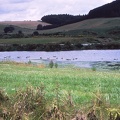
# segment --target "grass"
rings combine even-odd
[[[120,107],[119,101],[120,99],[120,87],[119,89],[120,83],[120,73],[116,71],[108,72],[94,71],[90,69],[61,68],[47,68],[36,66],[24,64],[12,63],[0,63],[0,89],[5,90],[3,91],[7,92],[8,96],[12,96],[13,95],[18,91],[26,90],[26,88],[31,88],[31,86],[34,88],[39,88],[41,85],[44,86],[45,100],[47,100],[47,106],[49,103],[49,106],[53,104],[58,106],[63,104],[64,103],[69,99],[69,104],[75,108],[72,111],[82,109],[86,108],[88,109],[91,105],[91,104],[95,105],[91,108],[93,108],[97,111],[98,110],[99,112],[102,108],[101,107],[99,111],[99,105],[97,108],[97,102],[101,103],[100,101],[104,102],[109,109],[114,108],[119,109]],[[61,110],[60,108],[56,110],[58,111]],[[20,93],[24,94],[26,93],[22,92]],[[92,112],[89,113],[93,114]],[[71,111],[71,109],[68,110]]]
[[[112,43],[110,44],[114,43],[119,44],[120,42],[119,38],[118,40],[116,39],[111,39],[111,41],[108,39],[107,38],[105,39],[98,38],[94,36],[92,36],[86,35],[88,36],[80,37],[67,37],[69,36],[65,37],[53,37],[55,36],[49,37],[44,37],[46,36],[39,37],[23,38],[16,38],[4,39],[0,39],[0,44],[40,44],[55,43],[61,43],[69,41],[69,42],[74,44],[75,43],[82,43],[80,44],[89,43],[104,43],[102,44],[107,43]]]
[[[71,91],[73,92],[75,97],[74,98],[76,102],[80,102],[80,103],[88,101],[93,97],[92,93],[97,92],[95,91],[100,90],[103,94],[108,95],[109,95],[111,104],[118,104],[119,102],[119,98],[120,88],[119,90],[120,82],[120,74],[117,72],[102,72],[89,70],[83,69],[76,69],[70,68],[72,69],[64,68],[52,68],[54,69],[46,68],[41,68],[36,66],[17,64],[19,65],[12,63],[14,64],[9,64],[5,63],[7,64],[0,64],[0,87],[4,88],[6,91],[6,92],[10,93],[14,91],[17,88],[24,88],[29,85],[35,86],[39,86],[41,82],[42,83],[46,86],[46,90],[47,90],[50,97],[49,91],[52,91],[55,87],[57,83],[60,85],[62,91]],[[80,100],[79,95],[79,93],[81,97],[82,96]],[[88,98],[86,99],[84,101],[84,98]]]
[[[85,30],[83,31],[88,30],[94,30],[99,29],[97,30],[101,29],[100,30],[102,29],[103,31],[107,29],[110,29],[114,27],[119,27],[120,22],[120,18],[119,17],[117,18],[105,18],[91,19],[86,20],[71,24],[70,24],[63,26],[53,29],[44,31],[40,31],[40,33],[45,33],[54,32],[58,32],[62,31],[64,32],[76,30]]]
[[[5,39],[0,39],[0,44],[40,44],[53,43],[57,43],[69,41],[82,41],[78,38],[70,37],[34,37],[30,38],[19,38]]]

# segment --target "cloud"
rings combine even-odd
[[[4,0],[4,3],[3,0],[0,0],[0,21],[17,20],[40,20],[42,16],[50,14],[71,14],[76,15],[81,14],[88,14],[88,12],[92,9],[105,4],[114,1],[112,0],[78,0]]]

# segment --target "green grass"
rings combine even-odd
[[[69,41],[82,41],[78,38],[70,37],[37,37],[33,38],[19,38],[5,39],[0,39],[0,44],[40,44],[53,43],[57,43]]]
[[[17,89],[25,88],[28,86],[40,86],[41,82],[42,83],[45,85],[46,94],[48,98],[52,98],[54,96],[54,92],[53,92],[57,84],[59,84],[60,88],[60,94],[64,94],[64,92],[68,92],[69,91],[71,92],[75,103],[80,104],[80,103],[85,104],[83,103],[89,102],[95,97],[94,95],[98,90],[103,94],[105,99],[109,101],[112,105],[116,105],[117,106],[119,105],[120,95],[120,87],[119,89],[120,83],[120,74],[117,72],[105,72],[95,71],[83,69],[76,69],[70,68],[72,69],[64,68],[52,68],[54,69],[46,68],[41,68],[34,66],[19,65],[11,64],[0,64],[0,88],[4,89],[8,94],[14,93],[16,88]]]
[[[116,40],[118,39],[112,39],[110,42],[109,39],[105,39],[107,40],[99,38],[98,38],[94,36],[91,36],[87,35],[83,37],[53,37],[55,36],[51,37],[44,37],[46,36],[39,37],[23,38],[16,38],[4,39],[0,39],[0,44],[40,44],[55,43],[60,43],[69,41],[69,42],[74,44],[75,43],[82,43],[80,44],[89,43],[105,43],[107,41],[109,43],[120,43],[120,39]]]
[[[120,73],[116,71],[110,72],[93,71],[92,69],[86,69],[64,68],[52,68],[36,66],[26,64],[1,62],[0,65],[0,117],[6,120],[9,119],[16,119],[18,118],[30,120],[47,120],[45,119],[52,120],[70,120],[73,118],[77,118],[77,114],[79,114],[79,118],[84,115],[87,119],[89,114],[94,114],[94,116],[102,120],[110,118],[109,114],[113,114],[113,118],[120,117],[120,112],[119,110],[120,106],[119,102],[120,98]],[[82,110],[82,114],[80,111],[78,110]],[[4,94],[4,92],[7,93],[8,94]],[[96,112],[91,112],[94,110]]]

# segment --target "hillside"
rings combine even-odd
[[[106,34],[108,32],[116,31],[120,32],[120,18],[100,18],[96,19],[90,19],[75,23],[63,26],[49,30],[39,31],[41,34],[44,33],[49,33],[60,32],[67,33],[71,35],[77,34],[77,35],[81,34],[81,32],[87,31],[91,31],[89,32],[93,31],[97,34],[103,34],[101,33]]]
[[[0,22],[0,44],[1,42],[0,50],[2,51],[23,50],[30,50],[51,51],[57,51],[68,50],[99,49],[120,49],[120,7],[119,9],[120,0],[116,0],[116,1],[94,9],[90,11],[88,15],[82,16],[76,16],[77,18],[73,24],[74,19],[73,19],[75,16],[67,15],[61,15],[45,16],[44,19],[54,17],[51,19],[53,23],[52,24],[48,24],[48,22],[30,21],[8,21]],[[56,26],[53,21],[54,20],[59,17],[59,26],[57,22]],[[64,16],[64,19],[69,16],[69,20],[66,22],[62,19],[60,18]],[[36,30],[38,25],[39,24],[43,25],[39,27],[43,28],[41,29]],[[81,20],[78,22],[76,21],[80,17]],[[10,29],[6,31],[5,30],[4,32],[4,28]],[[42,26],[46,26],[46,31]],[[61,21],[65,22],[63,25]],[[10,27],[12,27],[12,31],[11,32]],[[23,47],[22,44],[26,44]],[[11,44],[7,46],[6,45],[6,44]],[[16,45],[14,47],[14,44],[18,44]],[[9,26],[9,25],[13,25],[14,26]],[[95,15],[99,14],[99,16]],[[87,46],[83,46],[86,45],[87,43]],[[109,14],[109,16],[106,15]],[[60,46],[63,45],[65,46]]]
[[[41,20],[45,22],[53,24],[50,26],[52,27],[47,28],[49,27],[44,27],[41,29],[40,30],[55,28],[56,27],[65,25],[74,23],[85,20],[89,19],[98,18],[109,18],[120,17],[120,0],[116,0],[112,2],[99,7],[93,9],[89,11],[89,13],[85,15],[75,15],[77,16],[66,14],[62,14],[54,15],[56,14],[46,15],[41,18]]]
[[[116,18],[102,18],[90,19],[75,23],[66,25],[52,29],[46,30],[38,30],[39,34],[49,34],[58,33],[72,36],[74,35],[76,36],[81,35],[85,35],[83,34],[87,35],[92,33],[99,36],[99,35],[110,36],[108,35],[116,36],[120,37],[120,17]],[[5,26],[7,26],[7,24],[12,25],[14,25],[15,31],[14,29],[13,33],[17,33],[20,29],[24,34],[32,34],[35,30],[36,32],[36,27],[38,24],[47,25],[49,24],[41,22],[33,21],[11,21],[9,22],[0,22],[0,33],[3,33]]]
[[[0,22],[0,33],[2,33],[4,32],[4,28],[9,25],[13,25],[15,29],[13,32],[13,34],[18,32],[20,30],[25,34],[32,34],[35,30],[36,32],[37,25],[40,24],[43,26],[47,26],[48,27],[43,27],[37,31],[41,34],[45,33],[43,34],[62,32],[62,34],[66,35],[80,35],[84,33],[86,34],[91,33],[98,35],[104,35],[104,36],[112,34],[113,35],[120,36],[119,34],[120,32],[120,0],[116,0],[112,2],[91,10],[90,11],[88,14],[88,15],[83,16],[77,15],[79,16],[74,16],[65,14],[55,15],[47,15],[41,18],[42,21],[44,21],[45,22],[38,21],[8,21]],[[76,21],[80,20],[79,21],[79,22]],[[49,30],[44,30],[47,29]],[[86,33],[84,32],[87,31]],[[74,20],[74,24],[73,22]],[[65,21],[66,20],[68,21]],[[50,23],[52,24],[49,24]],[[61,27],[58,27],[59,26]]]
[[[105,18],[116,17],[120,17],[120,0],[117,0],[112,2],[99,7],[92,10],[91,9],[88,15],[88,18]]]
[[[18,33],[18,31],[21,31],[25,34],[31,34],[36,30],[37,26],[37,25],[41,24],[42,26],[46,26],[51,24],[39,21],[0,21],[0,33],[3,34],[4,33],[4,29],[6,26],[13,25],[13,27],[16,29],[13,31],[13,35],[14,33]]]
[[[20,50],[29,51],[55,51],[74,50],[94,49],[120,49],[120,18],[100,18],[98,19],[92,19],[86,20],[76,23],[67,25],[52,29],[46,30],[41,30],[37,31],[40,33],[37,36],[33,35],[33,32],[37,30],[33,29],[28,29],[17,27],[15,27],[15,31],[13,33],[1,35],[0,44],[1,42],[0,51],[15,51],[13,50],[22,51]],[[18,33],[15,34],[14,33],[21,29],[24,34],[24,36],[20,38]],[[18,37],[15,37],[16,34],[17,34]],[[86,45],[87,43],[87,46],[84,46],[84,44]],[[8,44],[8,46],[5,45]],[[63,46],[60,45],[65,45]]]
[[[0,25],[12,25],[17,26],[22,28],[35,29],[36,29],[38,24],[41,24],[42,26],[51,25],[48,23],[37,21],[2,21],[1,23],[0,21]]]
[[[61,32],[63,34],[72,35],[70,36],[74,35],[78,35],[76,36],[83,34],[81,35],[85,34],[85,31],[89,32],[93,32],[98,35],[102,35],[104,34],[105,36],[110,34],[108,33],[110,33],[114,35],[120,36],[120,17],[116,18],[102,18],[90,19],[75,23],[66,25],[52,29],[46,30],[38,30],[39,34],[44,34],[42,33],[46,34]],[[35,30],[36,32],[36,26],[39,24],[46,25],[50,25],[48,24],[43,22],[33,21],[11,21],[9,22],[0,22],[0,32],[2,33],[4,30],[5,26],[10,25],[14,25],[15,29],[13,32],[14,33],[19,31],[19,30],[23,31],[24,34],[32,34]]]

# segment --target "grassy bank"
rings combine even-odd
[[[29,38],[19,38],[5,39],[0,39],[0,44],[40,44],[53,43],[57,43],[69,41],[76,41],[81,42],[79,41],[83,42],[79,39],[81,38],[67,37],[33,37]]]
[[[102,108],[103,109],[110,110],[106,113],[109,114],[111,109],[112,111],[116,110],[120,108],[119,99],[120,101],[120,73],[116,71],[117,72],[106,72],[94,71],[90,69],[60,68],[46,68],[42,65],[35,66],[31,65],[14,63],[0,63],[0,88],[6,92],[8,93],[8,97],[14,96],[16,93],[18,97],[13,97],[13,99],[14,103],[16,99],[19,98],[19,102],[23,100],[22,94],[23,95],[27,96],[27,92],[28,93],[34,97],[33,92],[35,89],[35,95],[40,96],[44,94],[44,102],[45,106],[43,107],[47,108],[46,112],[50,108],[52,109],[51,105],[52,106],[56,105],[57,112],[63,116],[68,120],[69,120],[75,117],[76,114],[75,111],[83,110],[81,111],[85,112],[84,116],[91,109],[95,110],[96,111],[98,110],[100,114],[96,114],[96,118],[97,117],[101,115],[101,120],[105,120],[104,117],[106,116],[106,118],[110,117],[109,115],[104,115],[104,113],[101,113]],[[32,111],[30,110],[26,112],[27,116],[27,117],[32,116],[28,113]],[[44,115],[42,115],[46,113],[41,113],[41,117],[40,120],[42,120]],[[55,112],[51,113],[53,118],[53,114],[59,114],[54,111]],[[36,97],[34,98],[40,99],[42,98],[40,97]],[[21,90],[27,91],[26,94]],[[58,120],[62,120],[62,117],[61,119],[57,118]],[[38,107],[39,105],[40,104],[38,100]],[[89,114],[93,114],[91,111]],[[40,91],[37,93],[38,89]],[[63,106],[63,108],[61,107],[59,106]],[[28,98],[27,101],[29,102]],[[7,109],[7,107],[4,108]],[[28,88],[27,90],[25,89]],[[118,113],[120,112],[119,110]],[[116,116],[116,111],[115,114]],[[35,113],[30,113],[33,114]],[[24,98],[25,101],[25,97]]]

